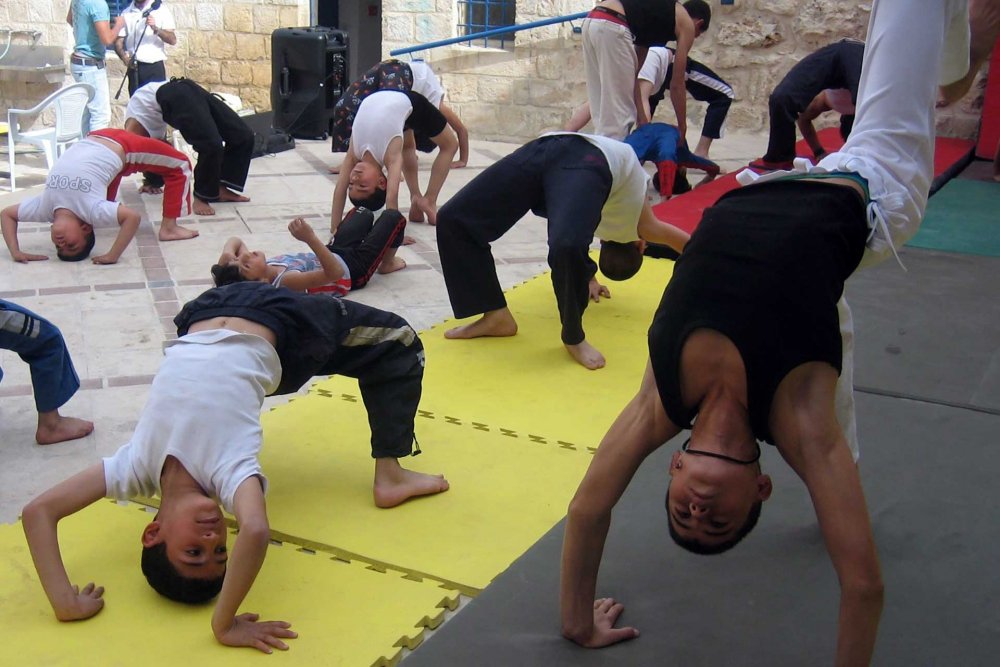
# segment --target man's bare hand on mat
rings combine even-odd
[[[590,637],[569,637],[575,642],[587,648],[600,648],[638,637],[640,632],[632,627],[615,628],[614,626],[624,608],[622,604],[617,602],[612,598],[601,598],[594,601],[594,622]]]
[[[74,585],[72,589],[73,595],[65,601],[65,604],[61,603],[54,609],[57,619],[66,622],[86,619],[94,616],[101,611],[104,605],[103,594],[104,586],[97,586],[93,583],[88,583],[82,590]]]
[[[590,280],[588,288],[590,301],[599,302],[601,297],[612,298],[609,289],[604,285],[599,283],[595,277]]]
[[[231,626],[216,635],[219,642],[228,646],[240,647],[244,646],[252,647],[269,654],[273,652],[273,647],[283,651],[289,648],[282,638],[296,638],[298,634],[290,629],[290,623],[282,621],[272,621],[258,622],[259,615],[255,613],[244,613],[235,617]]]

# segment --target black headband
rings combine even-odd
[[[750,460],[741,460],[722,454],[693,449],[689,449],[690,436],[682,446],[681,450],[687,453],[711,457],[721,459],[735,464],[744,465],[750,465],[755,463],[761,458],[761,450],[759,444],[755,441],[757,452],[755,457]]]

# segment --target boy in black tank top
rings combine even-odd
[[[925,208],[931,172],[936,85],[962,77],[954,53],[968,46],[957,27],[966,18],[961,0],[916,0],[906,3],[876,1],[872,9],[854,131],[844,148],[804,174],[783,174],[733,192],[708,209],[681,256],[649,332],[650,360],[639,390],[605,436],[569,508],[563,548],[561,598],[563,635],[584,647],[597,648],[639,636],[635,628],[614,626],[624,607],[611,598],[594,600],[602,550],[609,530],[612,510],[645,458],[684,429],[691,428],[691,437],[671,459],[666,501],[668,530],[680,546],[699,554],[721,553],[735,545],[753,528],[772,489],[771,478],[760,471],[758,438],[772,442],[808,488],[827,549],[841,585],[836,664],[865,665],[871,662],[883,601],[881,572],[858,469],[835,409],[842,352],[838,311],[844,280],[863,262],[886,253],[914,233]]]

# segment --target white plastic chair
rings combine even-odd
[[[37,105],[29,109],[8,109],[8,153],[11,191],[15,190],[15,144],[20,143],[34,144],[43,148],[49,170],[53,167],[55,160],[69,145],[83,137],[83,119],[87,104],[95,97],[95,89],[87,83],[76,83],[54,92]],[[55,109],[55,126],[21,131],[19,121],[22,116],[36,116],[51,107]]]

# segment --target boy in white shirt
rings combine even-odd
[[[393,507],[413,497],[446,491],[449,485],[442,477],[402,469],[397,459],[412,453],[413,419],[419,401],[424,358],[422,346],[415,332],[398,315],[322,295],[300,294],[258,282],[244,282],[210,290],[186,305],[175,319],[180,337],[169,345],[132,439],[115,454],[43,493],[23,509],[22,522],[39,579],[59,621],[82,620],[97,614],[103,606],[103,588],[90,583],[79,590],[70,583],[58,549],[57,521],[105,497],[124,499],[139,494],[161,496],[159,512],[142,533],[142,569],[149,583],[161,594],[181,602],[198,603],[219,595],[211,625],[217,641],[230,646],[252,646],[264,652],[287,648],[284,640],[296,636],[286,621],[257,622],[257,614],[237,613],[264,560],[270,534],[264,500],[267,484],[257,458],[263,436],[258,415],[265,395],[294,392],[315,375],[337,373],[356,377],[369,415],[376,469],[373,496],[378,507]],[[227,567],[226,527],[219,505],[235,515],[240,529]]]

